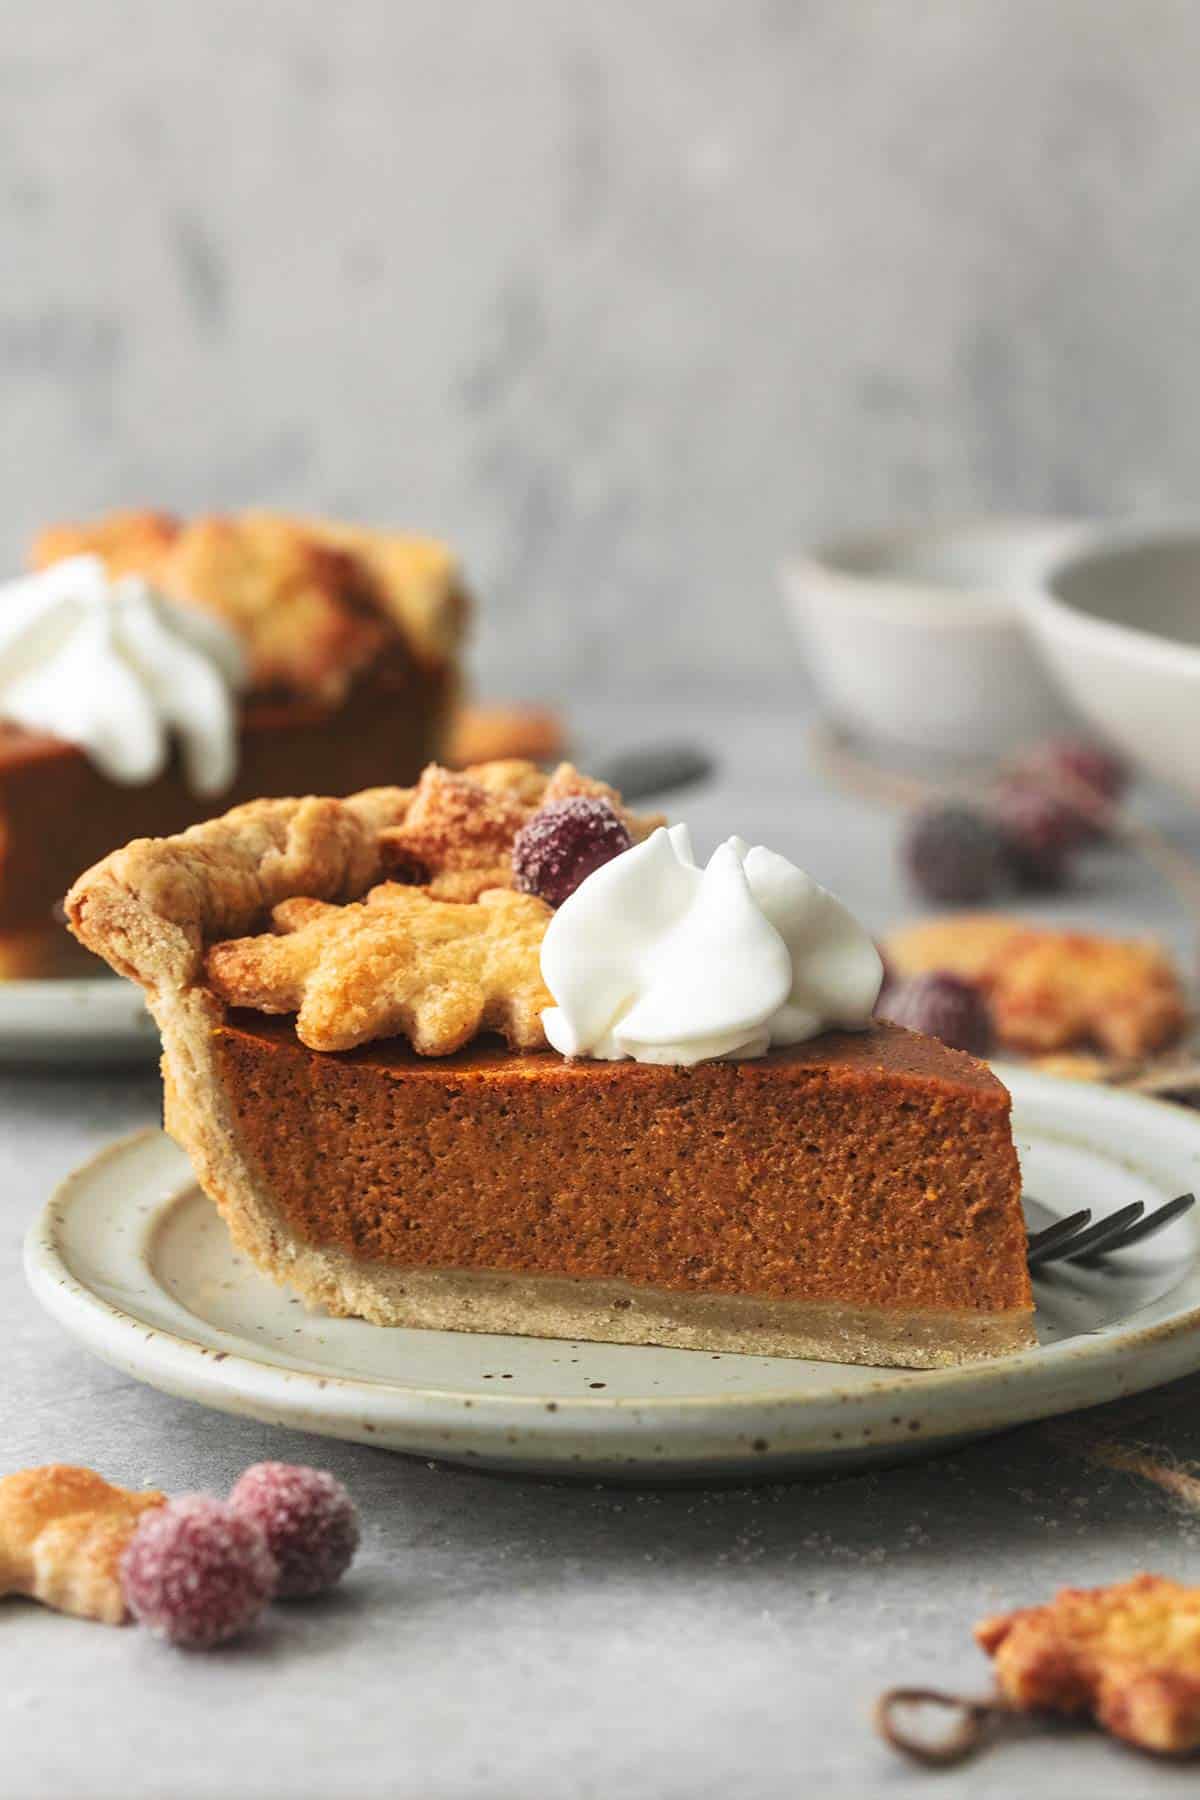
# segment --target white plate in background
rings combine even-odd
[[[386,1328],[311,1312],[233,1249],[214,1208],[196,1188],[183,1152],[152,1130],[114,1144],[66,1180],[29,1232],[25,1268],[36,1297],[74,1337],[111,1365],[170,1393],[225,1411],[383,1448],[519,1472],[646,1480],[781,1476],[884,1461],[1136,1392],[1200,1369],[1200,1222],[1195,1211],[1099,1270],[1060,1270],[1038,1286],[1040,1344],[1036,1349],[956,1369],[915,1372],[644,1347]],[[1027,1190],[1038,1199],[1038,1224],[1089,1204],[1098,1218],[1137,1198],[1154,1204],[1200,1183],[1200,1115],[1152,1100],[1005,1067]]]
[[[0,1064],[58,1063],[79,1066],[155,1061],[160,1054],[159,1034],[138,986],[112,975],[105,974],[94,977],[39,979],[8,979],[0,981]]]

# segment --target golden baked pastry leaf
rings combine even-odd
[[[80,941],[145,988],[156,1017],[209,1018],[225,1004],[297,1016],[298,1035],[310,1048],[335,1051],[389,1035],[407,1035],[422,1055],[448,1055],[480,1031],[499,1030],[519,1050],[545,1047],[539,1013],[552,1003],[540,977],[539,952],[549,913],[543,902],[513,890],[512,843],[518,829],[546,800],[602,792],[621,813],[632,836],[644,837],[659,821],[626,812],[617,794],[565,764],[550,777],[523,760],[477,765],[461,775],[430,765],[416,789],[376,788],[348,797],[255,801],[170,838],[135,840],[80,876],[64,903],[69,927]]]
[[[305,519],[301,526],[319,540],[357,557],[373,581],[383,606],[405,631],[418,655],[434,663],[453,659],[460,646],[467,620],[468,599],[460,568],[452,552],[440,541],[406,533],[318,519]]]
[[[890,962],[902,978],[936,969],[979,984],[990,999],[998,1039],[1007,1047],[1036,1054],[1093,1046],[1115,1057],[1136,1058],[1161,1049],[1179,1037],[1187,1021],[1187,1008],[1180,982],[1165,951],[1155,942],[1034,926],[995,914],[964,914],[923,921],[890,934],[884,945]]]
[[[148,510],[119,510],[87,524],[63,523],[43,528],[33,539],[29,554],[30,565],[37,571],[65,558],[82,555],[99,556],[113,577],[134,573],[152,579],[180,533],[180,522],[170,514]]]
[[[59,1611],[112,1624],[121,1624],[127,1615],[119,1575],[120,1558],[143,1512],[166,1503],[166,1494],[153,1490],[135,1492],[110,1484],[90,1469],[56,1464],[21,1471],[0,1479],[0,1594],[23,1594]]]
[[[238,634],[247,650],[254,689],[302,696],[322,704],[339,704],[360,672],[387,656],[410,654],[432,664],[454,663],[463,634],[468,604],[457,561],[446,547],[431,539],[364,527],[295,519],[259,510],[181,520],[151,511],[114,513],[87,524],[63,524],[45,528],[34,541],[29,558],[37,569],[70,555],[89,553],[102,557],[111,575],[140,574],[180,602],[217,615]]]
[[[156,581],[171,597],[217,615],[235,630],[249,650],[254,686],[299,692],[332,702],[342,699],[354,675],[379,655],[387,638],[384,623],[371,604],[366,580],[352,557],[312,538],[289,521],[268,514],[246,513],[237,516],[198,518],[185,525],[157,571]]]
[[[540,977],[540,948],[551,910],[538,899],[501,888],[484,893],[477,903],[443,902],[414,887],[386,882],[372,889],[364,901],[341,906],[305,898],[287,899],[272,910],[273,933],[226,941],[210,947],[205,964],[209,987],[228,1003],[270,1013],[295,1013],[297,1037],[315,1051],[341,1051],[378,1038],[405,1034],[420,1055],[447,1056],[482,1031],[499,1031],[514,1049],[529,1050],[545,1047],[540,1012],[553,1002]]]
[[[435,898],[471,902],[488,889],[513,885],[512,851],[517,832],[539,808],[574,795],[594,795],[610,800],[636,843],[664,821],[661,816],[639,816],[625,809],[617,791],[563,762],[549,777],[532,762],[512,759],[471,766],[458,773],[432,764],[424,771],[402,821],[379,834],[384,868],[401,880],[423,885]]]
[[[487,788],[466,773],[457,774],[434,764],[424,770],[402,823],[381,833],[380,844],[386,867],[398,877],[426,887],[437,899],[470,902],[487,890],[512,886],[512,843],[532,809],[506,788]]]
[[[992,1658],[1002,1694],[1015,1708],[1091,1714],[1105,1730],[1144,1749],[1179,1754],[1200,1748],[1200,1589],[1144,1573],[1124,1583],[1092,1590],[1064,1589],[1049,1604],[987,1619],[976,1627],[976,1640]]]

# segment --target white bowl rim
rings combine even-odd
[[[944,631],[1019,629],[1021,591],[987,584],[936,582],[882,570],[866,571],[846,567],[844,559],[855,552],[969,539],[976,536],[1009,537],[1032,548],[1041,540],[1052,542],[1060,536],[1067,541],[1091,529],[1085,521],[1062,514],[1000,514],[974,513],[926,522],[884,526],[840,534],[784,558],[779,565],[779,578],[788,589],[806,575],[853,591],[855,609],[864,615],[916,625],[933,625]],[[1045,578],[1045,570],[1031,571],[1030,584]],[[946,595],[952,595],[965,604],[946,606]]]
[[[1088,529],[1070,551],[1047,566],[1039,582],[1015,596],[1016,603],[1032,624],[1051,615],[1068,629],[1082,632],[1115,651],[1138,656],[1143,665],[1176,675],[1183,673],[1200,677],[1200,648],[1133,624],[1100,618],[1063,598],[1054,585],[1070,570],[1086,562],[1183,538],[1193,539],[1200,551],[1200,516],[1193,513],[1115,526],[1098,525]]]

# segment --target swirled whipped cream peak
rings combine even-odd
[[[217,794],[230,785],[237,769],[237,692],[247,684],[246,659],[237,637],[216,617],[163,596],[137,575],[111,579],[99,557],[85,555],[66,559],[0,587],[0,717],[77,745],[107,778],[126,785],[147,784],[163,772],[177,740],[188,784],[199,795]]]
[[[760,1057],[771,1048],[806,1041],[831,1028],[862,1029],[869,1026],[882,981],[882,962],[872,939],[838,900],[782,856],[732,837],[719,846],[704,869],[697,866],[686,826],[663,828],[591,873],[555,913],[547,929],[541,953],[542,976],[556,1004],[541,1017],[550,1044],[565,1056],[687,1065],[710,1059]]]

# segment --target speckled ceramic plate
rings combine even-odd
[[[67,1330],[107,1362],[150,1384],[217,1409],[400,1451],[515,1470],[641,1480],[776,1475],[889,1459],[1138,1391],[1200,1368],[1200,1227],[1194,1212],[1101,1270],[1061,1270],[1038,1285],[1040,1347],[992,1362],[946,1371],[910,1372],[662,1349],[380,1328],[310,1313],[235,1253],[213,1208],[195,1187],[183,1154],[161,1133],[147,1132],[112,1146],[66,1181],[29,1232],[25,1265],[34,1293]],[[1099,1217],[1134,1199],[1156,1202],[1200,1184],[1200,1115],[1142,1098],[1012,1070],[1002,1071],[1014,1094],[1016,1133],[1036,1224],[1089,1204]]]
[[[42,979],[7,979],[0,982],[0,1065],[32,1062],[83,1065],[153,1061],[160,1055],[158,1030],[146,1008],[141,990],[132,983],[104,973],[93,977]]]

